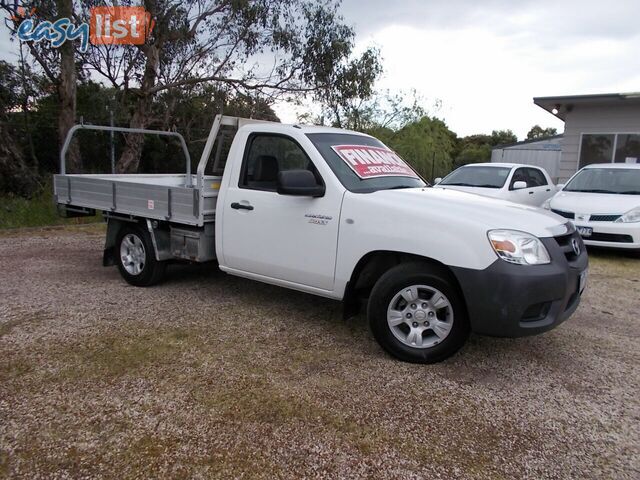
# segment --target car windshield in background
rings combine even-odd
[[[612,168],[588,168],[581,171],[564,187],[563,191],[614,194],[640,195],[640,169]]]
[[[505,184],[510,172],[511,168],[507,167],[473,166],[466,166],[459,168],[443,179],[440,185],[459,186],[489,188],[502,188]]]
[[[340,181],[348,190],[358,193],[366,193],[388,189],[416,188],[425,187],[426,183],[407,165],[400,158],[377,139],[367,136],[336,133],[316,133],[306,135],[318,150]],[[361,160],[365,154],[369,156],[367,160]]]

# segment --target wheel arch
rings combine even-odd
[[[124,226],[134,224],[138,225],[142,228],[146,228],[142,218],[119,216],[109,214],[105,214],[105,218],[107,225],[103,255],[103,267],[116,265],[116,260],[117,256],[116,249],[117,238],[120,231]]]
[[[171,259],[169,228],[167,222],[161,222],[140,217],[119,215],[104,213],[107,224],[107,228],[105,240],[105,245],[103,253],[103,266],[112,266],[116,264],[117,255],[115,250],[119,231],[126,225],[136,225],[149,234],[151,239],[154,255],[157,261],[162,261]]]
[[[449,279],[458,291],[466,309],[466,300],[459,282],[450,267],[433,258],[404,252],[388,250],[376,250],[367,253],[361,257],[354,267],[349,281],[346,286],[343,301],[345,319],[354,316],[360,311],[362,298],[367,298],[378,279],[391,268],[404,263],[423,263],[433,269],[437,270]]]

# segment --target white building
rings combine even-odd
[[[555,136],[539,139],[529,140],[495,147],[492,151],[491,161],[501,163],[514,163],[538,166],[544,168],[549,174],[556,184],[560,177],[560,170],[561,148],[562,135]]]
[[[565,181],[580,168],[588,164],[613,162],[618,163],[640,163],[640,93],[609,94],[545,97],[534,98],[534,103],[565,122],[564,134],[561,140],[561,157],[559,161],[558,176],[561,182]]]

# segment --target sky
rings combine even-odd
[[[425,0],[344,0],[340,9],[346,23],[355,27],[357,53],[373,45],[380,50],[384,72],[377,85],[377,89],[407,92],[414,88],[425,101],[424,106],[460,136],[511,128],[521,140],[535,123],[563,131],[563,122],[533,104],[533,97],[546,96],[640,91],[640,0],[447,0],[443,1]],[[9,42],[7,29],[2,25],[0,35],[0,58],[15,60],[17,48]],[[283,122],[295,122],[303,107],[295,107],[290,104],[277,104],[274,109]],[[437,100],[443,105],[438,111],[432,108]]]
[[[431,112],[444,120],[453,131],[462,136],[511,128],[521,140],[535,123],[563,131],[563,122],[533,104],[533,97],[546,96],[640,91],[640,0],[534,0],[434,0],[368,1],[344,0],[341,10],[346,22],[355,28],[357,52],[372,44],[381,50],[384,72],[378,88],[405,91],[414,88],[425,98],[429,110],[437,99],[442,102],[442,109]],[[296,110],[287,105],[276,105],[276,111],[283,121],[296,121]]]

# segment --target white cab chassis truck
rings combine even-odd
[[[472,331],[490,336],[515,337],[542,333],[556,327],[576,310],[586,283],[588,262],[583,243],[571,222],[549,211],[451,190],[430,188],[400,157],[375,138],[360,133],[324,127],[279,124],[217,115],[194,176],[185,142],[178,133],[79,125],[72,129],[61,152],[61,174],[54,176],[55,199],[63,216],[84,216],[101,210],[108,223],[103,265],[116,265],[126,281],[135,286],[150,286],[161,280],[167,264],[173,261],[216,262],[223,272],[342,301],[348,318],[364,303],[372,333],[383,349],[401,360],[422,363],[438,362],[457,352]],[[175,136],[180,141],[187,162],[185,175],[90,175],[65,173],[65,156],[74,133],[80,129],[107,130]]]

